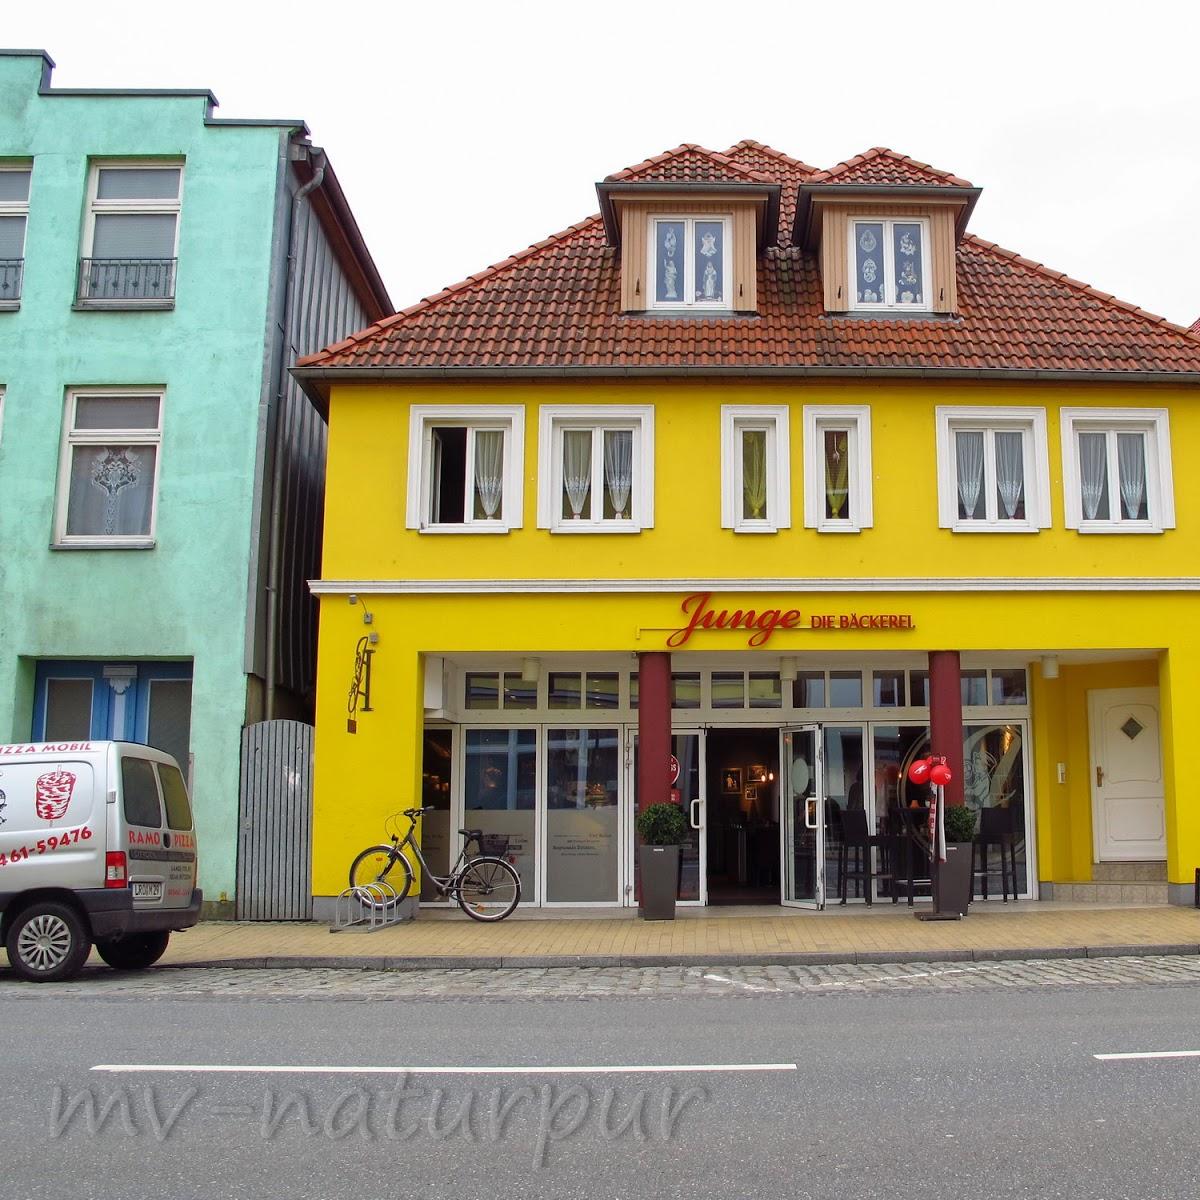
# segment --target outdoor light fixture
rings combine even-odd
[[[534,658],[526,658],[522,660],[521,675],[521,681],[529,683],[538,683],[540,676],[540,663],[538,659]]]
[[[1047,655],[1042,657],[1041,662],[1042,677],[1045,679],[1057,679],[1059,676],[1059,661],[1056,655]]]
[[[793,657],[785,657],[780,658],[780,667],[779,672],[781,681],[786,682],[794,682],[798,676],[797,660]]]

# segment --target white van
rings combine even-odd
[[[14,972],[31,981],[55,981],[73,977],[82,967],[94,942],[101,959],[118,970],[143,969],[161,958],[172,931],[195,925],[199,918],[202,896],[197,887],[197,847],[190,802],[181,770],[171,756],[148,746],[116,742],[61,743],[0,745],[0,931]]]

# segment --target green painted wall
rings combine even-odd
[[[42,58],[0,56],[0,157],[34,158],[21,310],[0,313],[0,383],[5,390],[0,438],[0,739],[27,740],[31,733],[32,661],[43,658],[189,658],[195,660],[191,735],[196,813],[201,837],[201,883],[209,901],[234,892],[240,731],[246,712],[246,610],[276,204],[288,129],[280,126],[205,126],[205,97],[38,95]],[[152,550],[51,550],[65,390],[70,385],[165,385],[156,542]],[[72,311],[90,158],[181,155],[185,159],[175,308],[170,312]]]

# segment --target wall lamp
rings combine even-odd
[[[530,683],[536,683],[540,680],[541,666],[540,661],[535,658],[526,658],[522,660],[520,677],[523,682]]]
[[[786,682],[795,682],[798,676],[798,666],[796,658],[788,656],[780,658],[779,671],[781,681]]]
[[[1059,661],[1056,655],[1046,655],[1041,658],[1041,671],[1043,679],[1057,679],[1059,676]]]

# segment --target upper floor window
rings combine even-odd
[[[730,295],[732,276],[731,260],[732,240],[730,233],[731,217],[656,217],[651,219],[649,279],[650,307],[663,309],[696,308],[728,309],[732,307]]]
[[[790,486],[789,411],[787,406],[726,406],[722,407],[722,526],[741,532],[773,532],[790,526]]]
[[[22,291],[24,252],[31,177],[31,168],[25,165],[13,166],[0,165],[0,309],[17,307]]]
[[[522,498],[521,493],[524,426],[524,407],[479,405],[442,407],[414,406],[410,414],[410,443],[407,527],[428,532],[502,533],[521,525]]]
[[[144,547],[152,544],[155,527],[158,459],[163,393],[157,389],[122,389],[118,391],[72,390],[67,395],[58,495],[55,540],[57,545]]]
[[[1066,525],[1082,532],[1158,532],[1175,526],[1168,412],[1160,409],[1061,409]]]
[[[182,175],[182,165],[96,163],[90,172],[88,206],[79,270],[77,303],[89,307],[171,307],[174,301]]]
[[[869,406],[804,406],[805,485],[805,526],[825,532],[854,532],[871,527],[873,520],[870,412]]]
[[[540,413],[539,448],[539,527],[561,532],[634,532],[653,525],[653,408],[649,406],[543,406]]]
[[[940,526],[962,532],[1032,532],[1049,526],[1049,483],[1045,409],[1028,408],[937,407],[936,414]]]
[[[896,309],[927,310],[931,307],[929,293],[930,285],[928,221],[923,218],[899,219],[858,219],[850,221],[850,270],[857,309]]]

